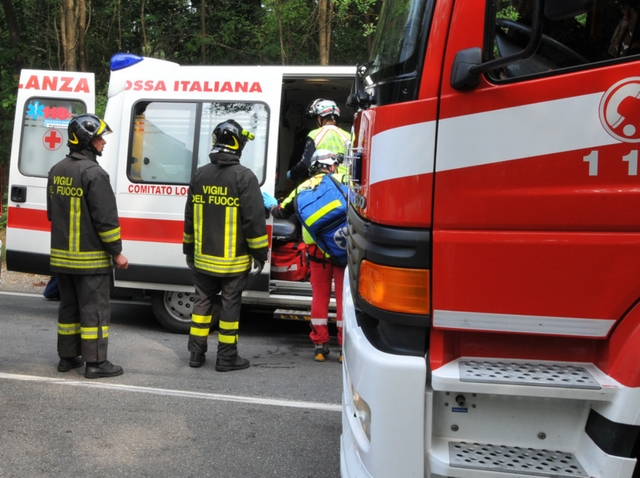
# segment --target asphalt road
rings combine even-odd
[[[331,355],[325,363],[314,362],[306,323],[274,320],[267,315],[245,312],[241,320],[239,354],[251,360],[251,369],[221,374],[214,369],[215,353],[208,354],[206,363],[199,370],[188,367],[187,336],[168,333],[157,324],[147,303],[113,302],[108,359],[124,367],[124,376],[107,379],[84,379],[82,368],[64,374],[56,371],[56,302],[47,302],[40,296],[0,292],[0,477],[222,477],[226,478],[277,477],[339,477],[341,370],[334,336]],[[215,352],[216,337],[210,337],[210,351]]]

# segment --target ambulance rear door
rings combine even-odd
[[[18,90],[9,170],[6,249],[7,268],[14,271],[49,274],[50,226],[46,212],[46,184],[49,169],[67,155],[67,124],[74,115],[94,111],[95,105],[94,73],[53,71],[21,70]]]
[[[263,191],[273,193],[276,172],[278,127],[283,72],[277,67],[181,67],[174,64],[145,58],[128,68],[112,72],[111,87],[121,85],[122,91],[111,91],[105,119],[120,138],[112,145],[107,144],[104,155],[108,164],[114,164],[108,157],[117,156],[117,170],[109,173],[117,179],[115,188],[119,211],[124,251],[130,263],[128,270],[116,270],[115,286],[156,291],[151,298],[161,293],[164,306],[175,318],[189,321],[193,289],[191,271],[187,268],[182,250],[184,213],[189,181],[198,167],[208,164],[212,141],[211,134],[217,123],[233,118],[256,137],[244,147],[241,162],[255,173]],[[269,269],[267,265],[262,274],[251,279],[246,289],[263,292],[266,299],[269,295]]]

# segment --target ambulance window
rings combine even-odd
[[[268,107],[262,103],[223,103],[215,102],[203,104],[200,131],[200,142],[197,166],[199,167],[209,163],[209,154],[212,144],[212,133],[216,125],[226,120],[235,120],[245,129],[254,134],[254,140],[247,142],[241,155],[241,164],[253,170],[261,185],[265,180],[265,169],[267,145],[268,121]]]
[[[532,57],[493,72],[491,76],[496,79],[506,79],[532,75],[538,76],[568,68],[572,70],[592,67],[596,64],[624,61],[629,57],[640,54],[640,0],[601,0],[586,12],[567,18],[552,20],[543,16],[543,33],[541,45]],[[493,58],[500,58],[520,51],[526,46],[531,35],[531,24],[533,0],[493,0],[493,22],[490,26],[492,31],[489,37],[493,39]]]
[[[128,174],[130,179],[135,182],[144,182],[170,184],[188,184],[191,176],[197,109],[197,103],[144,102],[138,102],[134,108],[135,117],[133,126],[132,143],[128,166]]]
[[[59,161],[68,153],[67,145],[67,127],[70,120],[74,115],[86,112],[86,105],[80,101],[45,98],[32,98],[26,103],[23,115],[21,146],[18,166],[21,173],[26,176],[47,177],[50,168]]]
[[[198,103],[152,102],[138,102],[134,108],[135,118],[133,128],[131,151],[128,167],[128,176],[134,182],[141,182],[171,184],[188,184],[195,169],[208,163],[212,140],[212,132],[216,125],[225,120],[233,119],[255,135],[255,139],[247,143],[242,154],[242,164],[252,169],[261,183],[265,180],[265,171],[268,111],[266,105],[258,103]]]

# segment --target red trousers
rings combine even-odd
[[[328,322],[328,312],[332,288],[332,281],[335,281],[336,315],[336,320],[339,346],[342,346],[342,313],[343,283],[345,267],[338,267],[327,261],[318,262],[312,258],[310,262],[311,275],[310,280],[312,288],[311,319],[311,330],[310,337],[314,344],[323,344],[329,341]]]

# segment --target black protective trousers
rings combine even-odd
[[[207,342],[210,329],[212,325],[212,318],[214,298],[219,292],[221,294],[222,306],[219,323],[217,358],[225,360],[232,359],[237,355],[237,346],[242,294],[248,277],[248,273],[232,277],[220,277],[202,273],[195,270],[194,275],[194,283],[196,295],[192,316],[192,320],[188,344],[188,351],[204,353],[208,350]]]
[[[58,316],[58,356],[63,357],[71,357],[82,356],[85,362],[96,363],[107,360],[107,351],[111,309],[110,308],[110,274],[100,274],[86,275],[57,273],[60,292],[60,302]]]

